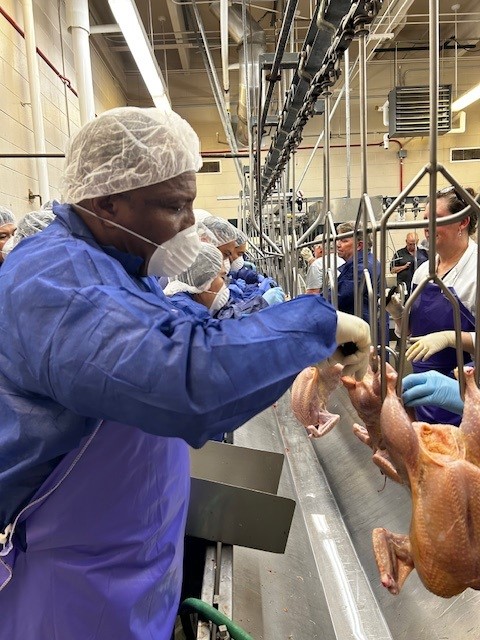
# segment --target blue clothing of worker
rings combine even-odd
[[[221,319],[234,318],[236,319],[264,309],[268,308],[269,304],[260,294],[247,300],[238,300],[236,301],[231,299],[220,309],[214,314],[214,318]]]
[[[0,434],[0,528],[4,533],[0,563],[0,609],[5,612],[0,627],[0,640],[64,640],[146,640],[169,640],[180,594],[182,546],[188,496],[187,442],[197,448],[217,433],[233,430],[277,400],[301,369],[326,358],[335,350],[336,312],[320,296],[304,296],[234,322],[195,317],[171,305],[153,278],[140,278],[141,259],[101,246],[69,205],[54,206],[57,219],[43,232],[24,240],[11,254],[0,272],[0,413],[3,419]],[[231,374],[232,361],[236,363],[234,381]]]
[[[355,313],[354,300],[354,258],[353,256],[343,264],[339,266],[338,285],[338,309],[343,312],[353,314]],[[363,290],[362,309],[362,318],[369,323],[369,306],[367,289],[365,286]],[[357,270],[358,276],[358,284],[360,284],[364,269],[363,262],[363,249],[357,252],[358,258]],[[369,251],[368,256],[368,264],[367,268],[373,281],[373,256]],[[380,279],[381,269],[380,264],[377,260],[377,291],[380,291]]]
[[[452,305],[438,285],[431,283],[427,283],[412,305],[410,316],[410,328],[412,335],[417,336],[451,329],[454,325],[454,318]],[[416,361],[412,363],[414,373],[420,373],[426,371],[433,370],[453,378],[453,371],[457,365],[456,349],[446,348],[434,354],[428,359]],[[439,406],[425,405],[415,408],[416,420],[436,424],[451,424],[459,427],[462,416]],[[475,319],[473,315],[458,297],[454,288],[448,287],[451,293],[457,301],[460,311],[461,331],[470,332],[475,331]],[[469,362],[470,356],[467,352],[463,352],[464,363]],[[415,284],[413,290],[417,289]]]

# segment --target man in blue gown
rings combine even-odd
[[[87,124],[72,138],[65,159],[65,204],[53,206],[56,218],[46,229],[22,241],[8,257],[0,273],[0,415],[0,578],[1,640],[146,640],[170,640],[180,597],[184,530],[189,496],[188,444],[199,448],[214,434],[235,429],[279,399],[302,368],[332,356],[345,363],[347,372],[361,377],[366,369],[369,345],[368,328],[362,320],[338,313],[319,296],[305,296],[238,320],[215,321],[208,314],[198,318],[173,306],[159,288],[156,277],[178,275],[193,262],[200,248],[192,208],[196,193],[196,172],[201,165],[198,139],[191,127],[174,112],[128,107],[106,112]],[[350,341],[357,343],[358,351],[344,359],[337,345]]]

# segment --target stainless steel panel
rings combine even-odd
[[[284,553],[295,505],[293,500],[266,493],[219,483],[215,483],[197,478],[192,478],[190,503],[186,529],[187,535],[228,544],[245,546],[280,553]]]
[[[257,450],[218,442],[210,441],[201,450],[190,449],[191,471],[192,477],[218,482],[275,494],[277,491],[284,460],[284,456],[279,453]]]

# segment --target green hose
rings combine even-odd
[[[218,626],[222,625],[226,626],[230,635],[233,640],[253,640],[252,636],[251,636],[237,625],[229,618],[212,606],[201,600],[196,598],[187,598],[181,605],[180,610],[190,609],[198,613],[207,620],[211,621]]]

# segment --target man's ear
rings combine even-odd
[[[114,225],[107,224],[110,220],[114,221],[118,213],[119,198],[111,195],[107,196],[96,197],[91,199],[91,208],[101,220],[99,220],[100,224],[110,228],[115,228]]]

